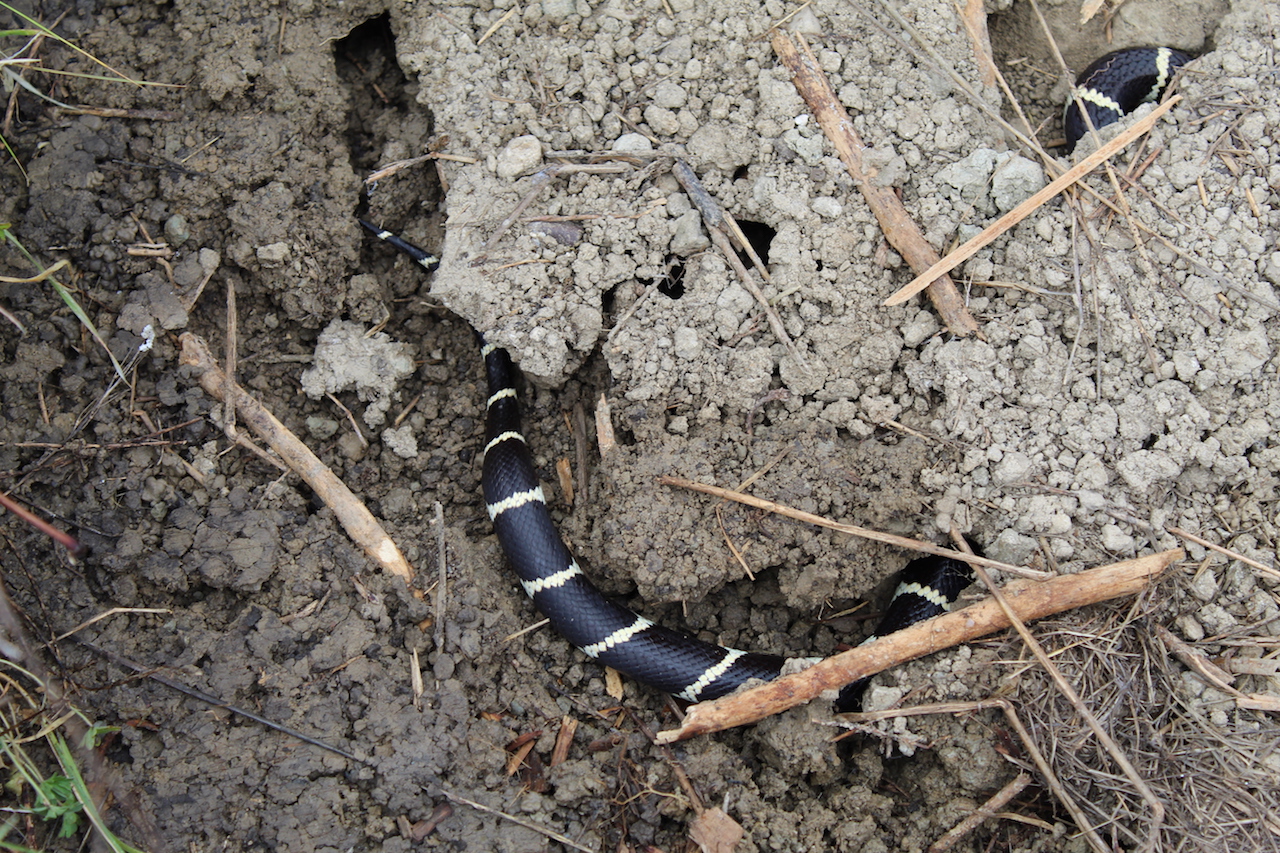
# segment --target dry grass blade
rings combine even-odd
[[[988,589],[1026,646],[1052,680],[1056,688],[1077,713],[1146,803],[1150,813],[1150,827],[1141,849],[1148,851],[1154,851],[1159,829],[1163,822],[1165,811],[1164,806],[1134,766],[1126,753],[1102,726],[1097,717],[1030,632],[1005,595],[982,566],[973,566],[974,573]],[[1088,839],[1099,853],[1107,853],[1108,849],[1087,825],[1082,825]],[[953,536],[961,545],[965,544],[959,533],[953,530]]]
[[[973,237],[891,296],[883,303],[887,306],[900,304],[926,288],[939,276],[948,273],[977,253],[1024,219],[1036,209],[1066,189],[1154,126],[1159,119],[1181,100],[1180,96],[1173,96],[1055,180]]]
[[[572,849],[589,853],[595,853],[593,849],[582,845],[575,842],[563,834],[540,825],[534,822],[493,808],[446,790],[441,790],[442,794],[450,800],[499,817],[543,835]]]
[[[1280,775],[1274,767],[1274,745],[1280,742],[1280,718],[1236,707],[1228,694],[1187,679],[1156,633],[1141,628],[1146,619],[1159,619],[1170,603],[1152,594],[1132,613],[1112,607],[1086,627],[1078,621],[1042,623],[1038,636],[1059,668],[1074,682],[1090,707],[1099,710],[1098,719],[1166,808],[1163,825],[1155,828],[1142,819],[1142,801],[1104,752],[1091,746],[1092,740],[1078,713],[1037,669],[1021,674],[1022,715],[1036,740],[1044,745],[1056,775],[1076,794],[1092,825],[1103,827],[1124,847],[1141,845],[1150,838],[1157,849],[1178,853],[1194,851],[1280,851]]]

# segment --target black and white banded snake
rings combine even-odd
[[[721,647],[657,624],[602,594],[587,577],[561,539],[549,512],[534,463],[523,434],[516,388],[516,370],[507,351],[480,340],[488,387],[486,433],[481,481],[488,512],[503,551],[532,602],[557,631],[585,654],[654,688],[691,702],[723,697],[751,679],[766,681],[779,677],[787,658]],[[966,563],[931,555],[911,562],[900,575],[898,588],[872,639],[947,611],[973,578]],[[435,269],[439,258],[361,219],[361,226],[406,254],[428,271]],[[845,687],[835,705],[841,710],[857,707],[866,679]]]
[[[586,576],[562,540],[549,513],[535,465],[522,432],[515,368],[507,351],[480,340],[489,390],[481,483],[489,515],[503,551],[533,603],[557,631],[585,654],[654,688],[692,702],[722,697],[752,679],[771,680],[780,676],[786,658],[722,647],[658,625],[602,594]],[[1162,95],[1173,73],[1192,57],[1169,48],[1137,48],[1111,53],[1090,65],[1080,76],[1064,117],[1068,152],[1089,129],[1074,98],[1084,104],[1094,129],[1111,123],[1140,104]],[[897,589],[871,640],[949,610],[973,577],[967,564],[943,557],[930,556],[914,560],[900,573]],[[429,273],[437,267],[440,259],[387,231],[362,220],[360,225],[412,258]],[[836,703],[837,711],[857,708],[866,682],[865,678],[845,687]]]
[[[1192,55],[1169,47],[1136,47],[1114,51],[1094,60],[1079,76],[1064,111],[1065,151],[1071,153],[1080,139],[1088,133],[1088,121],[1096,129],[1115,122],[1144,103],[1158,100],[1167,88],[1177,70],[1192,60]],[[1079,111],[1082,103],[1085,113]]]

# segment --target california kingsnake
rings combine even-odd
[[[517,373],[506,350],[482,342],[481,350],[487,374],[488,392],[482,487],[488,511],[502,549],[535,606],[561,635],[589,656],[648,685],[694,703],[726,695],[750,679],[771,680],[779,676],[786,659],[780,656],[740,651],[711,644],[657,624],[605,596],[589,580],[563,542],[551,518],[530,451],[523,436],[515,381]],[[949,610],[972,576],[968,566],[960,561],[931,556],[912,561],[903,572],[895,595],[871,640]],[[387,231],[360,220],[365,229],[404,252],[429,271],[438,266],[438,259]],[[840,710],[856,708],[867,679],[845,687],[836,703]]]
[[[560,634],[589,656],[648,685],[694,703],[726,695],[750,679],[771,680],[778,677],[785,662],[783,657],[724,648],[660,626],[603,595],[588,579],[562,541],[551,518],[533,461],[522,433],[514,367],[506,350],[481,342],[489,389],[482,481],[487,508],[501,546],[527,594]],[[1179,51],[1161,47],[1114,51],[1091,64],[1080,76],[1064,117],[1068,153],[1088,130],[1075,100],[1082,102],[1095,129],[1111,123],[1140,104],[1160,97],[1175,71],[1193,58]],[[870,641],[949,610],[973,576],[966,563],[932,556],[913,560],[902,573],[895,595]],[[391,233],[362,220],[364,228],[411,257],[429,273],[438,267],[439,259]],[[844,688],[835,706],[842,711],[858,706],[865,679]]]
[[[1177,70],[1194,58],[1188,54],[1170,47],[1140,47],[1118,50],[1107,54],[1094,61],[1080,74],[1064,111],[1064,126],[1066,138],[1066,152],[1071,153],[1077,143],[1088,131],[1088,126],[1080,111],[1077,100],[1084,105],[1088,117],[1095,129],[1111,124],[1143,103],[1155,101],[1161,97]]]

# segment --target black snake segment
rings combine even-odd
[[[1158,100],[1168,86],[1175,72],[1194,58],[1188,54],[1170,47],[1142,47],[1118,50],[1107,54],[1091,63],[1079,76],[1065,109],[1064,120],[1067,153],[1071,153],[1078,142],[1089,130],[1077,103],[1077,96],[1095,129],[1111,124],[1143,103]]]
[[[561,635],[589,656],[652,687],[691,702],[717,698],[731,692],[750,679],[771,680],[778,677],[787,659],[776,655],[746,652],[705,642],[657,624],[605,596],[589,580],[563,542],[550,515],[529,448],[522,433],[515,368],[506,350],[481,341],[489,391],[481,483],[488,512],[503,551],[535,606]],[[967,563],[932,556],[913,560],[902,573],[896,593],[870,641],[951,609],[961,590],[971,583],[972,575]],[[430,272],[438,266],[438,258],[387,231],[360,220],[365,229],[404,252]],[[867,678],[844,687],[836,704],[839,710],[857,708]]]
[[[658,625],[602,594],[588,579],[560,537],[551,518],[530,451],[523,436],[515,381],[516,371],[506,350],[481,342],[489,389],[481,488],[501,547],[535,606],[561,635],[589,656],[648,685],[694,703],[726,695],[750,679],[771,680],[779,676],[786,658],[722,647]],[[1162,47],[1119,50],[1094,61],[1080,76],[1073,93],[1083,105],[1096,129],[1162,94],[1176,70],[1193,58],[1177,50]],[[931,556],[912,561],[903,571],[897,589],[883,619],[867,642],[949,610],[973,577],[967,564]],[[360,225],[412,258],[429,273],[439,267],[439,258],[362,219]],[[1073,97],[1064,114],[1068,153],[1089,129]],[[858,707],[865,679],[845,687],[836,703],[839,711]]]

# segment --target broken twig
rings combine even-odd
[[[310,449],[267,410],[265,406],[237,385],[232,384],[236,398],[236,407],[242,420],[270,446],[316,493],[334,512],[335,516],[352,539],[385,570],[410,583],[415,574],[398,547],[364,504]],[[189,332],[181,335],[181,363],[194,369],[201,387],[211,396],[221,401],[227,388],[224,374],[201,337]]]
[[[997,600],[989,598],[962,610],[943,614],[824,660],[803,671],[724,698],[691,706],[680,728],[659,733],[658,741],[666,743],[738,726],[747,725],[819,697],[822,693],[913,659],[990,634],[1011,625]],[[1089,604],[1135,594],[1184,555],[1180,548],[1041,582],[1013,581],[1001,592],[1018,618],[1028,622]]]

